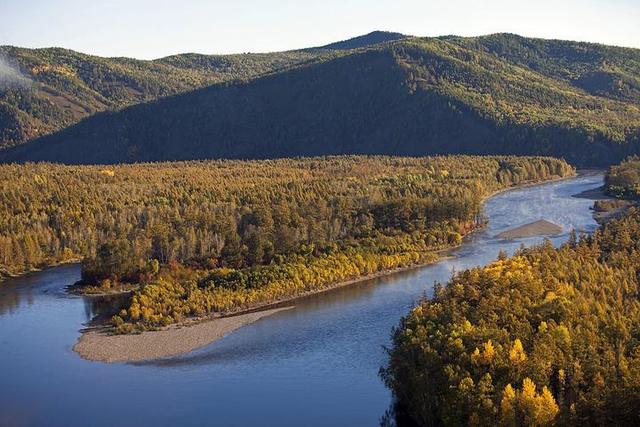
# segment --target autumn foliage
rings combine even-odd
[[[592,236],[570,241],[558,249],[547,243],[531,249],[523,249],[510,258],[503,257],[485,267],[470,269],[459,274],[446,285],[437,287],[433,300],[424,300],[405,317],[394,333],[389,363],[381,373],[397,400],[397,410],[407,415],[419,425],[640,425],[640,303],[638,299],[640,263],[640,211],[632,209],[626,216],[603,226]]]

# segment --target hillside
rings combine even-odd
[[[36,49],[25,49],[6,46],[0,48],[0,58],[9,63],[13,70],[18,70],[22,75],[20,84],[0,85],[0,148],[21,144],[34,138],[60,130],[100,111],[115,110],[132,105],[230,80],[244,80],[312,61],[323,55],[321,51],[301,51],[266,54],[212,55],[183,54],[150,61],[122,58],[102,58],[59,48]]]
[[[208,55],[188,53],[147,61],[128,58],[104,58],[58,48],[28,49],[9,46],[0,46],[0,86],[0,149],[19,144],[62,129],[98,112],[109,111],[227,81],[241,81],[284,70],[317,60],[326,59],[341,55],[339,51],[366,47],[407,37],[398,33],[376,31],[369,34],[320,47],[294,51],[267,53],[252,53],[225,55]],[[3,70],[13,74],[13,81],[4,78]]]
[[[484,37],[472,38],[450,37],[449,40],[464,47],[471,48],[490,53],[518,65],[524,66],[547,76],[562,80],[593,95],[629,101],[636,103],[640,102],[640,56],[638,50],[590,43],[578,43],[569,41],[533,39],[510,34],[496,34]]]
[[[347,50],[372,46],[378,44],[404,39],[410,37],[400,33],[381,31],[375,31],[368,34],[337,42],[322,46],[320,49]]]
[[[493,154],[536,154],[560,156],[581,166],[604,165],[636,152],[640,138],[639,50],[563,41],[527,39],[512,35],[504,34],[473,38],[408,38],[376,44],[376,36],[371,37],[369,47],[330,54],[331,49],[315,49],[291,53],[284,69],[240,81],[229,81],[112,112],[97,114],[55,134],[0,154],[0,161],[44,160],[71,163],[109,163],[210,158],[264,158],[334,154],[375,154],[418,155],[448,153]],[[182,69],[197,61],[190,55],[159,60]],[[273,56],[268,56],[270,67],[274,69]],[[354,38],[352,46],[363,44]]]

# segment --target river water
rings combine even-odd
[[[568,180],[502,193],[488,200],[484,208],[490,224],[486,230],[476,234],[454,253],[455,257],[427,267],[376,279],[305,299],[290,310],[276,314],[243,328],[204,348],[180,357],[139,364],[106,364],[83,360],[71,350],[83,325],[95,315],[100,306],[84,298],[66,295],[63,287],[79,279],[79,265],[64,266],[10,280],[0,285],[0,426],[112,426],[116,425],[243,426],[375,426],[390,404],[391,396],[378,377],[378,370],[385,361],[384,345],[388,345],[392,328],[423,294],[429,296],[436,281],[446,281],[453,272],[493,261],[501,248],[510,254],[522,244],[530,245],[541,241],[541,237],[506,241],[492,237],[502,231],[543,218],[561,225],[566,233],[551,239],[555,245],[563,242],[571,229],[590,232],[597,228],[589,209],[593,201],[570,197],[574,194],[602,185],[603,176],[591,174]]]

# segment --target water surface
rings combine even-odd
[[[501,248],[510,254],[522,244],[529,245],[541,242],[540,237],[507,241],[494,238],[499,232],[543,218],[562,226],[566,232],[551,239],[556,245],[566,240],[571,228],[589,233],[597,227],[588,208],[594,202],[570,196],[602,185],[602,175],[598,174],[502,193],[486,202],[485,212],[490,221],[487,230],[476,234],[453,254],[457,257],[427,267],[376,279],[305,299],[292,310],[284,311],[243,328],[204,348],[180,357],[140,364],[106,364],[83,360],[72,351],[79,329],[95,315],[99,306],[84,298],[66,295],[63,287],[79,279],[79,266],[65,266],[11,280],[0,285],[0,425],[21,426],[109,426],[118,425],[243,426],[376,426],[390,403],[390,394],[378,377],[378,370],[385,361],[383,346],[389,344],[391,330],[421,296],[431,294],[434,282],[448,280],[452,272],[493,261]]]

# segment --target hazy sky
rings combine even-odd
[[[511,32],[529,36],[589,41],[640,48],[640,0],[329,0],[239,0],[217,1],[191,0],[0,0],[0,43],[28,47],[59,46],[103,56],[128,56],[149,59],[182,52],[223,53],[276,51],[321,45],[377,30],[387,30],[422,36],[449,35],[479,35],[498,32]]]

